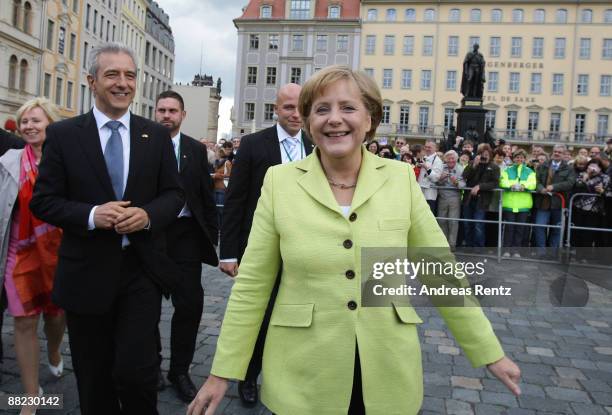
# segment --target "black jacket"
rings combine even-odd
[[[25,142],[19,137],[4,130],[5,129],[0,129],[0,156],[7,152],[10,149],[20,149],[25,146]]]
[[[245,250],[255,211],[267,169],[272,166],[281,164],[282,160],[276,126],[274,126],[243,137],[232,168],[228,187],[226,191],[223,213],[223,221],[221,230],[220,251],[220,259],[236,258],[240,260]],[[313,145],[302,131],[305,152],[308,156],[312,151]]]
[[[477,207],[482,210],[488,210],[493,196],[492,190],[499,187],[500,171],[499,167],[490,161],[488,164],[480,164],[474,168],[472,163],[468,164],[464,170],[463,177],[466,182],[466,187],[472,188],[479,184],[480,190],[477,196]],[[471,195],[469,190],[465,190],[463,201],[466,204],[470,202],[473,198]]]
[[[565,161],[561,161],[559,166],[552,177],[553,193],[561,193],[565,199],[566,203],[569,202],[568,196],[576,181],[576,176],[573,168],[568,165]],[[562,209],[561,200],[558,196],[550,196],[536,193],[534,199],[534,207],[538,209]],[[539,192],[546,187],[549,167],[552,162],[548,161],[537,168],[536,173],[537,184],[536,191]],[[546,203],[550,206],[545,206]]]
[[[83,314],[102,314],[110,310],[118,293],[122,250],[122,237],[113,230],[88,229],[88,217],[93,207],[116,199],[104,159],[97,127],[93,112],[52,124],[48,127],[38,176],[30,206],[33,213],[41,220],[64,229],[52,296],[53,302],[66,310]],[[150,229],[129,234],[128,238],[147,275],[157,283],[165,294],[176,284],[176,267],[165,254],[164,228],[175,220],[184,202],[175,156],[167,128],[132,113],[130,124],[130,150],[129,173],[123,199],[146,211],[150,219]]]

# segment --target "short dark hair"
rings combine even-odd
[[[156,101],[156,107],[160,99],[171,98],[176,99],[180,104],[181,110],[184,111],[184,101],[181,95],[175,91],[171,90],[166,90],[168,91],[164,91],[157,96]]]

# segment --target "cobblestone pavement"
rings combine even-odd
[[[589,284],[590,299],[586,308],[558,308],[539,306],[492,307],[485,310],[508,355],[521,366],[523,396],[517,399],[483,369],[471,368],[434,308],[419,308],[418,312],[425,322],[418,327],[422,342],[425,390],[422,414],[575,414],[579,415],[612,414],[612,293],[608,290]],[[194,381],[199,387],[209,372],[221,323],[232,281],[216,270],[206,267],[203,279],[206,293],[204,310],[195,358],[191,370]],[[62,346],[66,368],[64,377],[54,380],[47,370],[44,342],[41,342],[41,384],[46,393],[64,393],[64,410],[39,410],[38,414],[80,414],[67,341]],[[5,355],[1,370],[0,393],[19,393],[21,389],[13,345],[13,321],[6,315],[2,333]],[[540,279],[552,278],[552,274],[542,264],[505,261],[499,269],[524,285]],[[271,414],[262,405],[249,410],[241,407],[235,384],[233,384],[221,407],[223,414]],[[171,386],[159,394],[159,414],[185,414],[186,406],[179,401]],[[166,374],[168,367],[170,322],[172,305],[164,300],[160,329],[164,346],[162,368]]]

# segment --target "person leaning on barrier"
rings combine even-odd
[[[575,174],[572,168],[562,159],[567,147],[563,145],[555,145],[552,154],[552,161],[540,164],[536,170],[536,191],[539,193],[534,196],[535,220],[536,224],[560,226],[562,218],[562,205],[563,201],[568,201],[569,193],[572,189],[576,180]],[[546,237],[547,229],[542,227],[535,227],[534,231],[536,247],[559,247],[561,236],[561,230],[557,228],[550,228],[549,238]],[[560,195],[551,195],[551,193],[560,193]]]
[[[527,155],[524,150],[520,149],[513,153],[513,165],[507,168],[501,173],[499,186],[504,190],[502,197],[503,220],[506,222],[526,223],[529,214],[533,205],[533,200],[530,191],[536,190],[536,176],[534,171],[525,164],[525,160]],[[512,252],[514,257],[520,257],[519,249],[522,245],[523,236],[526,230],[526,226],[509,224],[505,224],[504,239],[504,247],[509,249],[504,253],[504,257],[509,257]]]
[[[330,66],[315,73],[305,84],[299,99],[299,109],[306,130],[317,145],[316,151],[303,160],[270,168],[266,175],[245,254],[229,300],[209,377],[188,409],[188,415],[214,415],[229,386],[228,378],[244,378],[279,266],[283,271],[265,344],[263,370],[262,400],[270,410],[281,415],[306,414],[328,415],[363,414],[374,415],[417,414],[423,399],[422,362],[416,324],[422,321],[411,306],[365,307],[359,304],[362,282],[369,278],[369,270],[361,268],[357,253],[367,246],[408,247],[449,247],[411,171],[400,163],[373,156],[362,144],[365,137],[373,137],[382,117],[382,99],[377,86],[368,75],[340,66]],[[504,353],[487,319],[479,307],[437,307],[472,366],[485,366],[515,394],[521,394],[518,385],[520,370]]]
[[[570,219],[575,226],[595,228],[600,228],[604,226],[605,205],[604,195],[609,188],[611,179],[603,170],[603,164],[600,159],[595,158],[588,161],[585,171],[581,172],[577,175],[575,184],[573,189],[573,193],[590,193],[590,195],[575,196],[572,216]],[[601,245],[601,232],[597,232],[592,230],[574,230],[575,242],[575,246],[584,249],[578,250],[577,255],[578,259],[586,260],[591,259],[590,247]]]
[[[443,169],[437,184],[439,186],[452,188],[454,189],[438,189],[438,217],[459,218],[461,210],[461,193],[459,189],[465,188],[465,181],[463,178],[463,167],[458,162],[458,154],[453,150],[449,150],[444,155],[444,162]],[[440,226],[448,241],[451,248],[455,248],[456,244],[459,222],[454,220],[438,220]]]
[[[477,155],[471,163],[466,166],[463,173],[463,177],[466,182],[466,187],[471,188],[470,192],[465,192],[463,200],[463,206],[464,218],[481,221],[485,218],[486,212],[491,202],[493,195],[493,189],[497,188],[499,184],[500,170],[498,166],[493,163],[492,150],[488,144],[480,144]],[[485,224],[481,222],[465,222],[464,228],[466,246],[471,247],[485,247]]]

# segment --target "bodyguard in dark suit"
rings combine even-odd
[[[180,132],[181,123],[186,115],[183,98],[176,91],[164,91],[157,97],[155,117],[157,121],[169,130],[179,169],[186,202],[174,223],[167,228],[167,251],[169,256],[180,268],[181,272],[178,283],[171,293],[172,300],[175,310],[171,323],[171,354],[168,378],[173,384],[182,400],[188,403],[194,399],[197,391],[188,373],[194,355],[197,334],[203,309],[204,292],[201,284],[202,262],[216,267],[218,263],[215,247],[218,236],[216,209],[208,166],[206,147],[198,141]]]
[[[168,132],[164,127],[130,113],[128,109],[136,92],[137,67],[132,51],[121,44],[104,44],[91,51],[88,81],[95,97],[95,106],[89,113],[53,124],[48,129],[38,179],[30,207],[37,217],[64,230],[52,298],[54,302],[65,309],[73,364],[77,381],[82,414],[157,414],[157,326],[160,314],[162,292],[168,293],[175,285],[173,264],[164,254],[164,228],[175,220],[184,203],[177,167]]]
[[[264,177],[269,167],[280,164],[302,159],[312,152],[313,145],[301,130],[302,125],[300,116],[296,108],[301,88],[298,84],[287,84],[279,89],[275,106],[275,113],[278,123],[274,126],[243,137],[231,173],[224,205],[220,244],[220,270],[233,277],[238,274],[238,265],[245,251],[257,203],[260,195]],[[240,382],[238,388],[242,403],[250,407],[258,402],[256,381],[261,369],[264,341],[277,289],[274,289],[262,325],[245,380]]]

